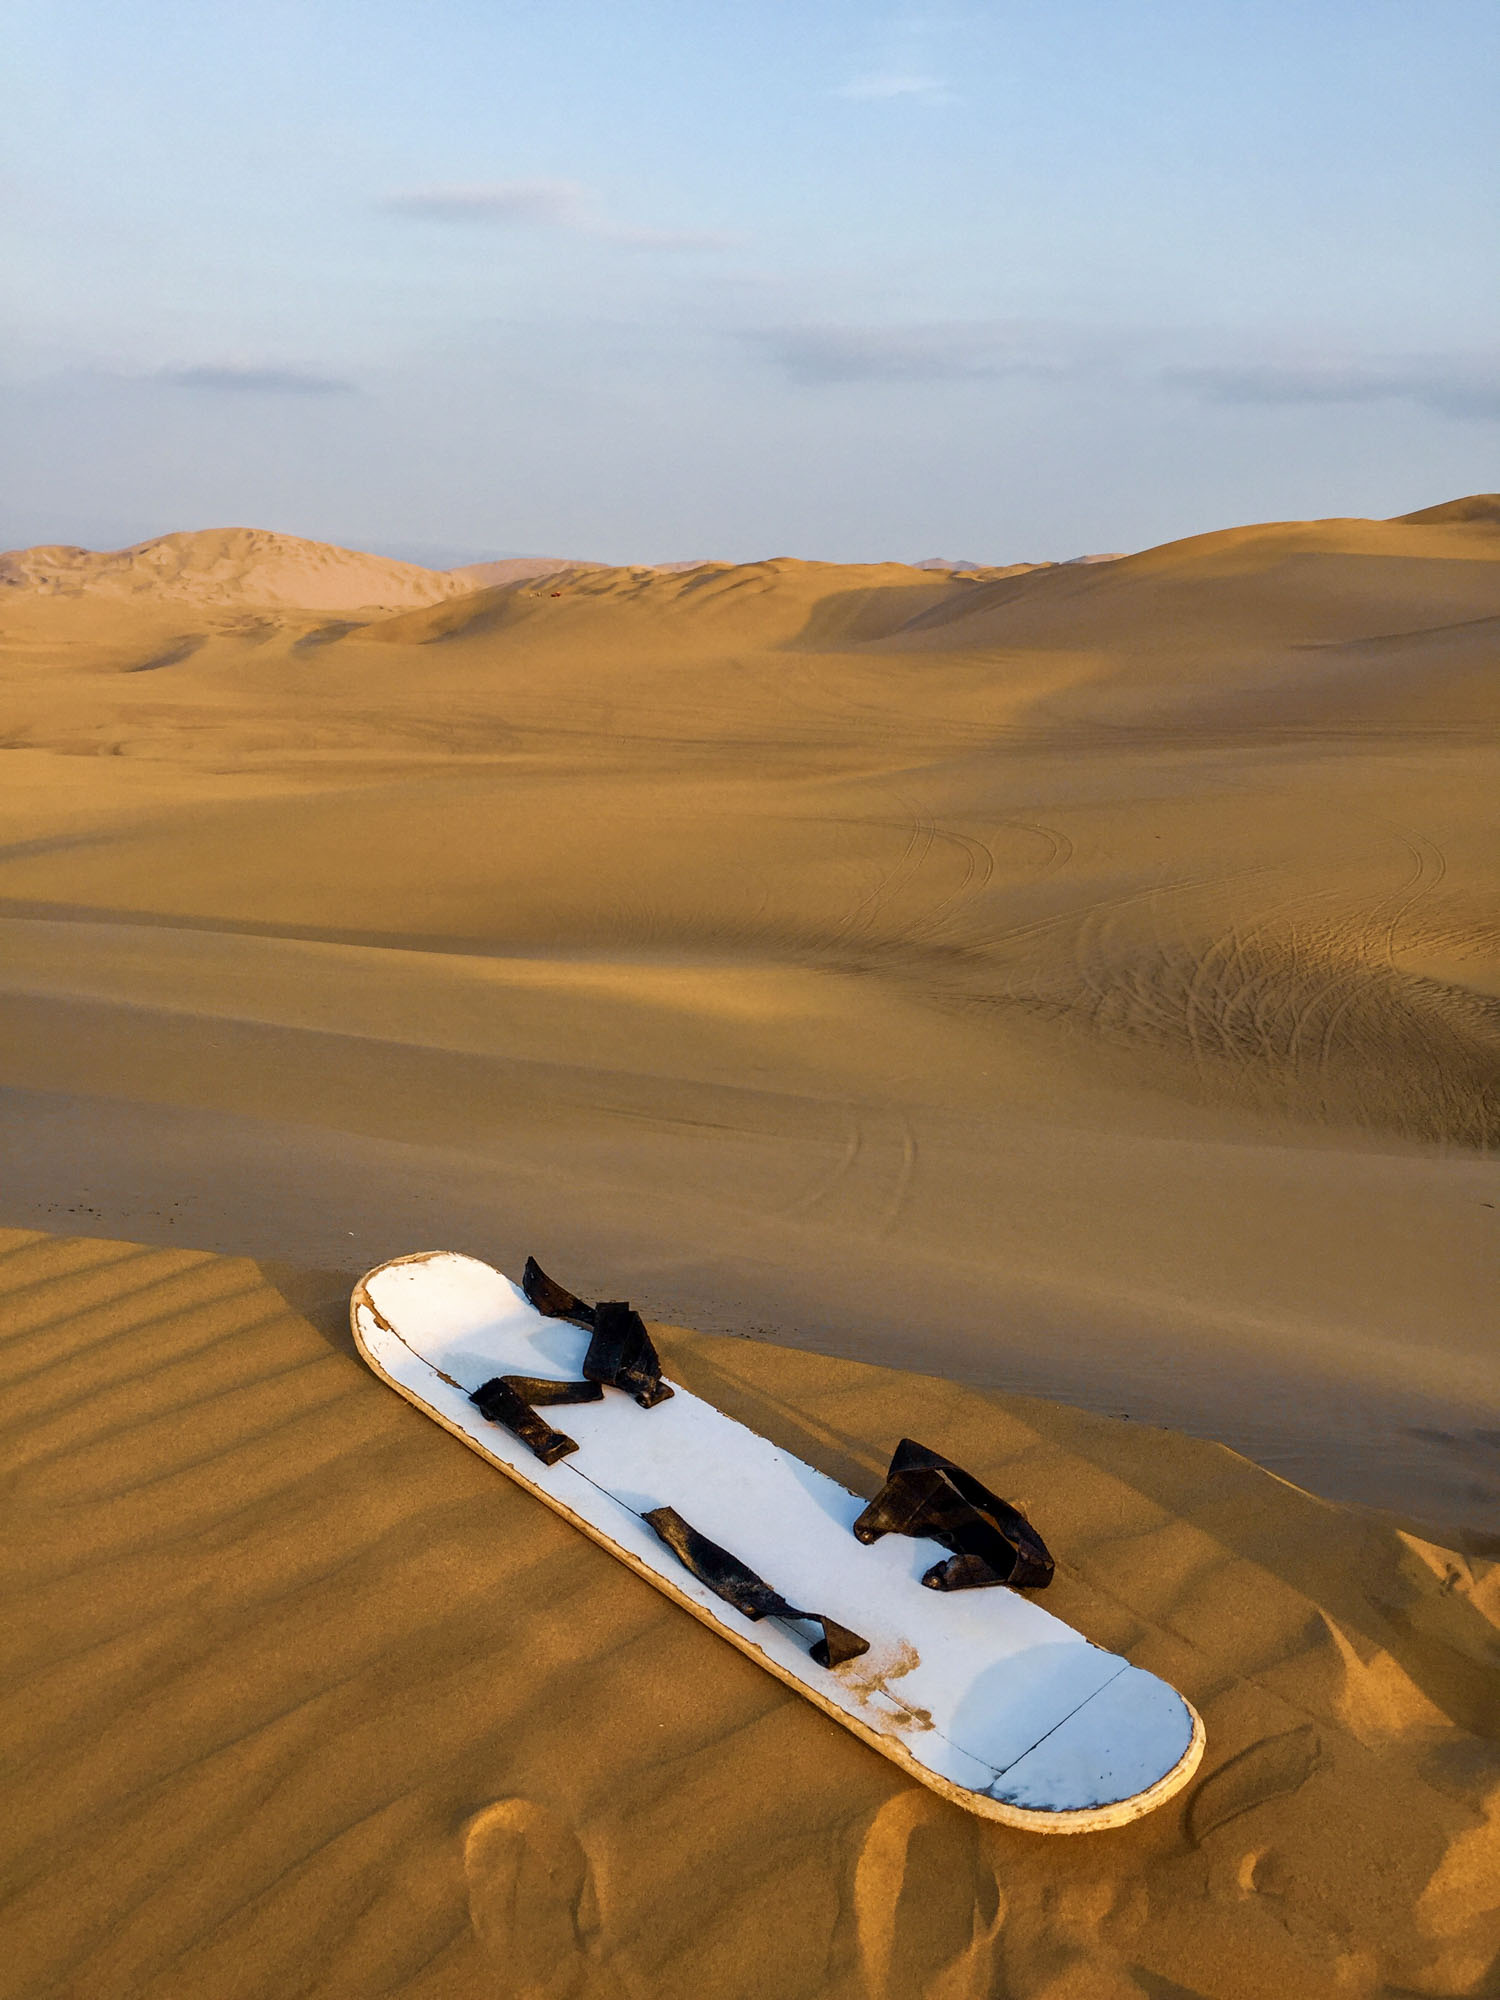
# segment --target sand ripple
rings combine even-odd
[[[753,1343],[662,1330],[673,1371],[839,1476],[871,1488],[898,1425],[936,1437],[1032,1509],[1063,1556],[1056,1607],[1096,1639],[1177,1680],[1206,1713],[1210,1748],[1204,1775],[1181,1803],[1110,1837],[1048,1842],[970,1820],[905,1780],[391,1396],[349,1354],[336,1276],[309,1320],[244,1261],[13,1231],[0,1240],[0,1322],[7,1503],[3,1635],[6,1940],[0,1990],[19,1999],[406,1995],[605,2000],[605,1996],[1055,1996],[1480,1994],[1500,1966],[1500,1570],[1309,1497],[1220,1448],[1072,1411]]]

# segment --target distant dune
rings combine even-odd
[[[388,644],[426,644],[568,617],[571,644],[591,635],[613,652],[629,654],[635,645],[698,654],[717,643],[828,644],[840,637],[855,642],[887,636],[894,626],[991,576],[988,571],[958,578],[896,564],[836,565],[782,557],[755,563],[572,568],[515,582],[368,625],[362,637]]]
[[[1008,574],[1035,568],[1111,562],[1122,559],[1119,552],[1083,555],[1066,559],[1061,564],[1046,563],[1009,565],[998,568],[971,560],[931,557],[917,562],[914,567],[925,570],[941,570],[958,573]]]
[[[610,570],[612,574],[677,576],[737,567],[706,557],[616,569],[598,561],[544,556],[505,558],[441,570],[264,530],[228,528],[173,533],[115,551],[96,551],[68,545],[44,545],[0,553],[0,591],[19,590],[34,596],[124,598],[151,604],[192,604],[214,609],[272,608],[359,613],[401,610],[436,604],[477,591],[500,590],[561,575]],[[990,578],[1024,572],[1038,565],[1019,564],[996,568],[970,561],[929,558],[906,568]],[[902,565],[856,565],[855,569],[902,569]],[[1114,560],[1103,556],[1075,558],[1079,563]]]
[[[0,555],[0,586],[54,596],[128,597],[211,606],[276,606],[335,611],[390,609],[433,603],[471,587],[451,576],[411,564],[261,530],[229,528],[169,534],[122,550],[102,553],[68,546],[38,547]]]
[[[495,588],[548,576],[572,569],[587,569],[604,565],[562,558],[534,557],[518,557],[465,565],[445,573],[468,590]]]

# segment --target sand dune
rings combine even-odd
[[[487,589],[532,580],[576,568],[604,567],[597,564],[577,562],[564,558],[532,557],[517,557],[500,559],[466,565],[449,570],[446,574],[471,590]]]
[[[664,643],[689,650],[697,661],[714,645],[757,648],[884,638],[928,606],[947,603],[969,580],[929,575],[898,564],[847,566],[801,562],[785,558],[747,565],[705,564],[690,568],[571,569],[470,595],[452,604],[373,623],[360,632],[361,641],[423,645],[542,617],[547,622],[527,636],[555,649],[559,641],[575,647],[584,633],[617,652],[636,643],[656,655]]]
[[[495,1548],[463,1510],[512,1507],[287,1318],[265,1352],[205,1333],[202,1359],[267,1455],[233,1528],[175,1531],[238,1477],[193,1418],[144,1415],[179,1363],[124,1307],[51,1292],[33,1361],[44,1398],[74,1339],[113,1338],[129,1420],[112,1450],[76,1455],[115,1410],[62,1385],[36,1491],[80,1500],[34,1561],[63,1658],[119,1665],[119,1713],[161,1696],[161,1734],[118,1735],[119,1813],[90,1896],[130,1880],[140,1927],[63,1951],[47,1884],[33,1889],[45,1991],[109,1991],[109,1966],[151,1967],[155,1993],[282,1991],[274,1949],[346,1955],[311,1991],[482,1992],[493,1949],[522,1954],[506,1898],[551,1908],[518,1851],[570,1888],[532,1991],[1071,1995],[1482,1993],[1493,1980],[1493,1541],[1500,1483],[1493,1277],[1500,1232],[1500,892],[1495,888],[1500,522],[1482,495],[1401,520],[1259,524],[1100,563],[968,572],[775,560],[674,571],[575,567],[487,589],[399,595],[401,564],[343,573],[185,536],[180,585],[54,585],[62,559],[1,590],[0,1223],[184,1246],[172,1267],[263,1300],[208,1250],[339,1273],[438,1242],[514,1266],[531,1249],[587,1293],[628,1291],[772,1422],[801,1407],[866,1468],[911,1387],[854,1364],[946,1378],[919,1391],[974,1455],[1045,1448],[1081,1617],[1209,1704],[1212,1773],[1179,1820],[1052,1867],[854,1775],[780,1692],[684,1663],[694,1643],[589,1568],[587,1630],[547,1610],[552,1542]],[[146,1549],[138,1504],[197,1583],[134,1639],[80,1585],[86,1548]],[[172,1887],[131,1815],[159,1797],[186,1828],[239,1826],[252,1793],[270,1814],[222,1879]],[[271,1735],[235,1727],[249,1654],[209,1662],[221,1555],[255,1537],[253,1638]],[[519,1737],[505,1701],[592,1713],[623,1673],[631,1722],[568,1775],[561,1723]],[[106,1796],[78,1760],[37,1801],[64,1856]],[[776,1894],[802,1957],[735,1987],[734,1950],[769,1927]],[[394,1775],[373,1793],[334,1785],[320,1720]],[[805,1820],[760,1784],[766,1742],[810,1773]],[[89,1701],[75,1687],[31,1719],[62,1759]],[[167,1741],[186,1714],[218,1761],[167,1780]],[[641,1689],[687,1731],[667,1759],[638,1732]],[[428,1614],[447,1690],[412,1723]],[[16,1243],[49,1284],[102,1252]],[[733,1798],[717,1860],[700,1869],[701,1828]],[[465,1917],[456,1841],[467,1824],[476,1902]],[[651,1850],[665,1872],[626,1888],[628,1855]],[[418,1608],[388,1634],[392,1576]],[[1233,1444],[1263,1471],[1151,1424]],[[203,1374],[179,1408],[222,1413]],[[393,1919],[387,1856],[411,1856]],[[510,1680],[482,1664],[514,1638]]]
[[[1332,1493],[1398,1503],[1443,1531],[1487,1523],[1499,1488],[1468,1457],[1407,1435],[1484,1429],[1499,1402],[1489,1324],[1500,926],[1493,871],[1500,531],[1476,520],[1278,524],[1208,535],[1105,565],[1047,568],[1005,579],[779,561],[687,571],[573,570],[394,614],[223,609],[11,590],[2,598],[9,782],[0,800],[7,1084],[167,1107],[201,1122],[222,1116],[284,1123],[287,1153],[342,1133],[351,1189],[366,1142],[457,1150],[504,1211],[590,1180],[573,1239],[661,1286],[654,1308],[701,1323],[736,1298],[747,1324],[1185,1424],[1231,1440]],[[1335,1439],[1282,1371],[1315,1369],[1351,1413]]]
[[[411,564],[259,530],[230,528],[171,534],[118,551],[99,552],[73,547],[38,547],[0,555],[0,586],[38,594],[167,600],[202,606],[272,606],[327,610],[366,610],[431,603],[473,587],[460,572],[437,572]]]
[[[938,1438],[1031,1509],[1065,1553],[1052,1599],[1083,1631],[1177,1680],[1204,1709],[1210,1750],[1188,1799],[1115,1834],[1060,1843],[1013,1833],[953,1811],[748,1663],[390,1394],[352,1358],[344,1316],[348,1276],[17,1231],[0,1236],[0,1295],[11,1531],[4,1544],[4,1715],[12,1783],[1,1844],[9,1902],[0,1992],[31,1995],[263,1996],[751,1996],[1234,1996],[1482,1992],[1500,1946],[1499,1569],[1315,1500],[1217,1447],[1041,1403],[753,1342],[658,1330],[675,1376],[862,1491],[878,1486],[889,1438],[906,1428]]]
[[[1407,523],[1486,523],[1490,525],[1500,525],[1500,494],[1489,493],[1471,495],[1397,517],[1399,521]]]

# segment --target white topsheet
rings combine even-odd
[[[572,1325],[537,1315],[518,1287],[477,1259],[441,1253],[380,1268],[365,1283],[384,1326],[360,1307],[360,1337],[383,1371],[431,1409],[710,1612],[715,1621],[870,1728],[899,1737],[908,1753],[939,1777],[1011,1805],[1044,1812],[1079,1811],[1130,1799],[1174,1769],[1190,1746],[1194,1719],[1181,1697],[1161,1680],[1092,1645],[1035,1601],[1003,1588],[942,1594],[922,1587],[920,1575],[948,1553],[935,1543],[891,1534],[867,1549],[849,1531],[865,1502],[684,1389],[649,1411],[610,1388],[601,1402],[547,1407],[540,1414],[577,1441],[578,1451],[548,1468],[507,1431],[483,1419],[464,1393],[500,1373],[578,1379],[588,1336]],[[691,1575],[638,1516],[666,1504],[796,1605],[826,1614],[870,1641],[870,1652],[830,1671],[807,1655],[818,1627],[744,1618]]]

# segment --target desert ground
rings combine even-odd
[[[0,558],[0,1331],[6,1478],[2,1992],[7,2000],[408,1995],[440,2000],[751,2000],[1264,2000],[1500,1993],[1500,1186],[1499,497],[1477,496],[1405,517],[1240,526],[1106,562],[967,570],[796,562],[446,574],[247,529],[184,534],[111,555],[40,548]],[[1118,1833],[1048,1840],[981,1824],[921,1790],[479,1463],[361,1369],[345,1329],[349,1285],[378,1259],[444,1246],[518,1270],[529,1251],[584,1296],[630,1296],[658,1328],[670,1372],[864,1492],[904,1431],[936,1444],[1028,1509],[1060,1558],[1052,1609],[1183,1689],[1209,1728],[1203,1775],[1176,1803]]]

